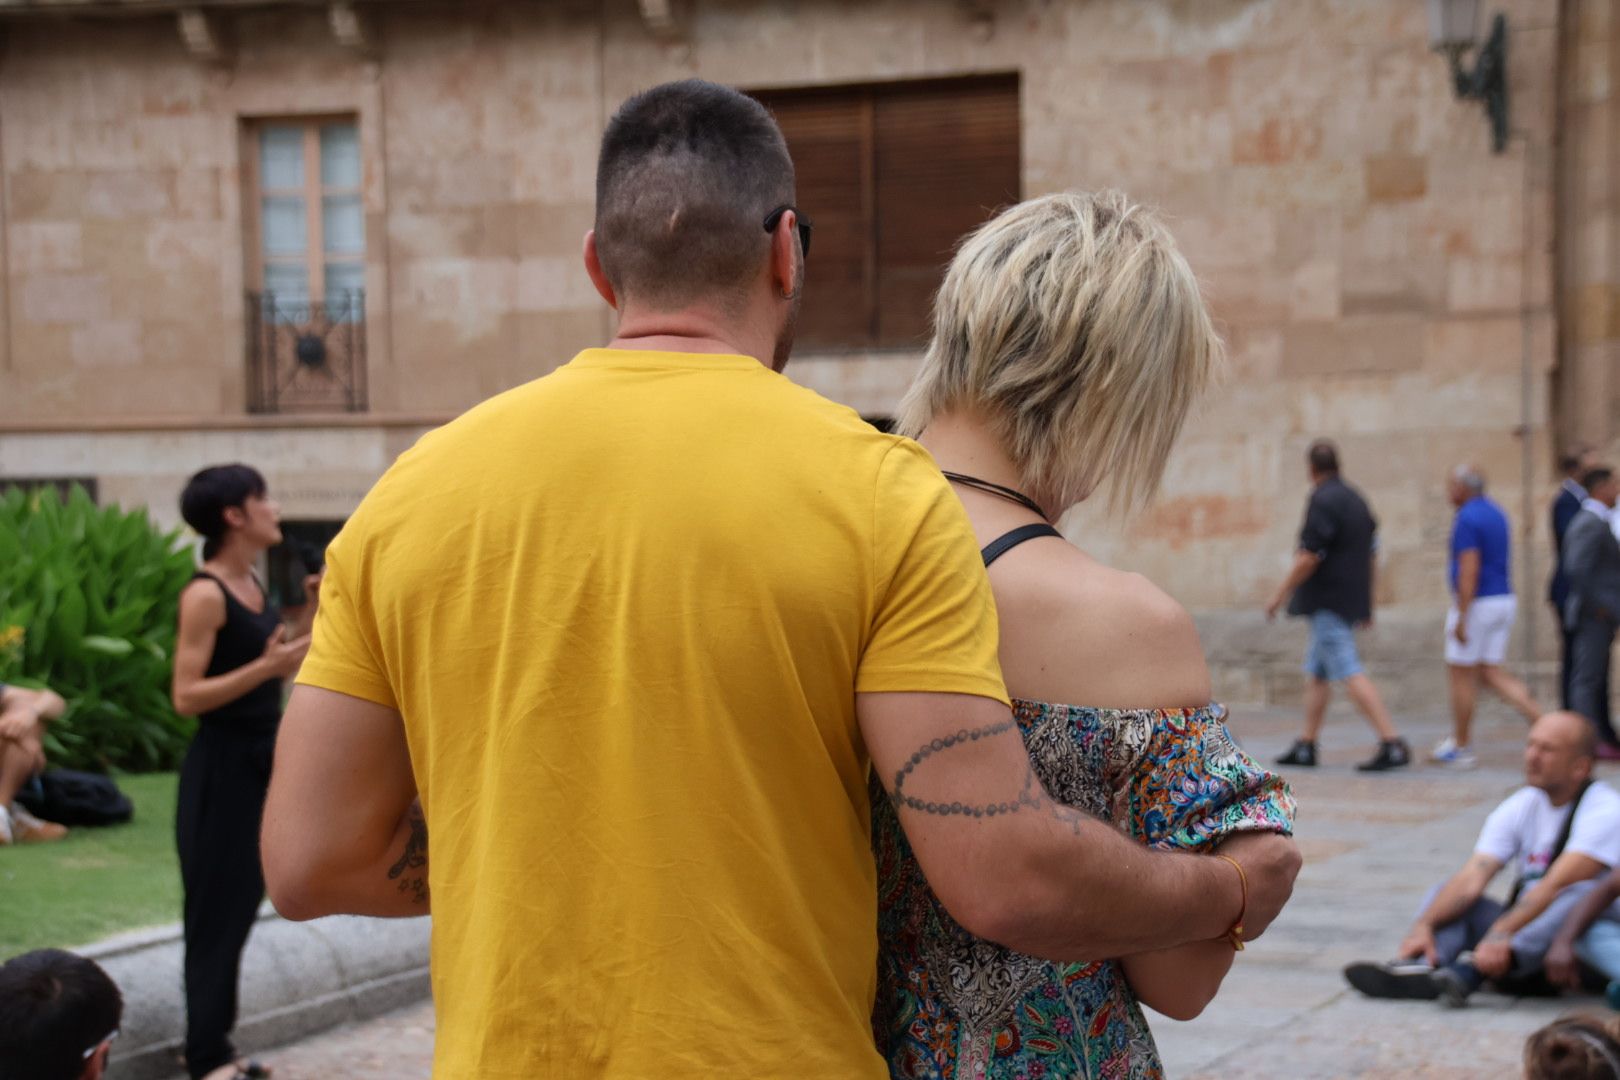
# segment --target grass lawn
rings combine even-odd
[[[177,777],[175,773],[118,777],[118,783],[135,804],[134,820],[122,826],[75,829],[61,842],[0,848],[0,959],[36,948],[50,946],[70,948],[92,943],[118,932],[178,921],[181,910],[181,890],[173,833]]]

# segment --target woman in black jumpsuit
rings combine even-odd
[[[185,986],[187,1009],[186,1063],[192,1080],[268,1076],[265,1067],[238,1059],[229,1037],[236,1020],[240,957],[264,894],[259,851],[259,829],[283,699],[282,681],[294,674],[308,647],[307,629],[287,629],[256,578],[254,568],[266,549],[280,541],[279,510],[259,473],[244,464],[208,468],[192,477],[181,497],[182,517],[205,540],[202,566],[181,594],[172,696],[178,711],[199,716],[199,727],[182,766],[178,792],[177,841],[184,890]],[[318,579],[308,579],[311,617]]]

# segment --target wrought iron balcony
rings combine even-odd
[[[333,294],[323,302],[266,292],[247,294],[248,313],[247,326],[248,410],[254,413],[337,411],[361,412],[367,409],[365,311],[362,289]]]

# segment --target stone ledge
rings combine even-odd
[[[338,916],[306,923],[287,923],[265,903],[243,956],[237,1044],[245,1051],[273,1047],[346,1022],[368,1018],[429,997],[428,958],[429,919],[389,920]],[[125,1000],[124,1019],[108,1075],[113,1080],[165,1080],[183,1075],[176,1062],[184,1033],[181,933],[178,925],[126,933],[77,951],[100,962],[121,989]]]

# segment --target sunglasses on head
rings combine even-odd
[[[789,204],[784,204],[770,211],[764,219],[764,230],[768,233],[773,233],[784,214],[790,210],[795,213],[797,230],[799,235],[803,257],[807,259],[810,248],[813,225],[809,218],[804,215],[795,207]]]

